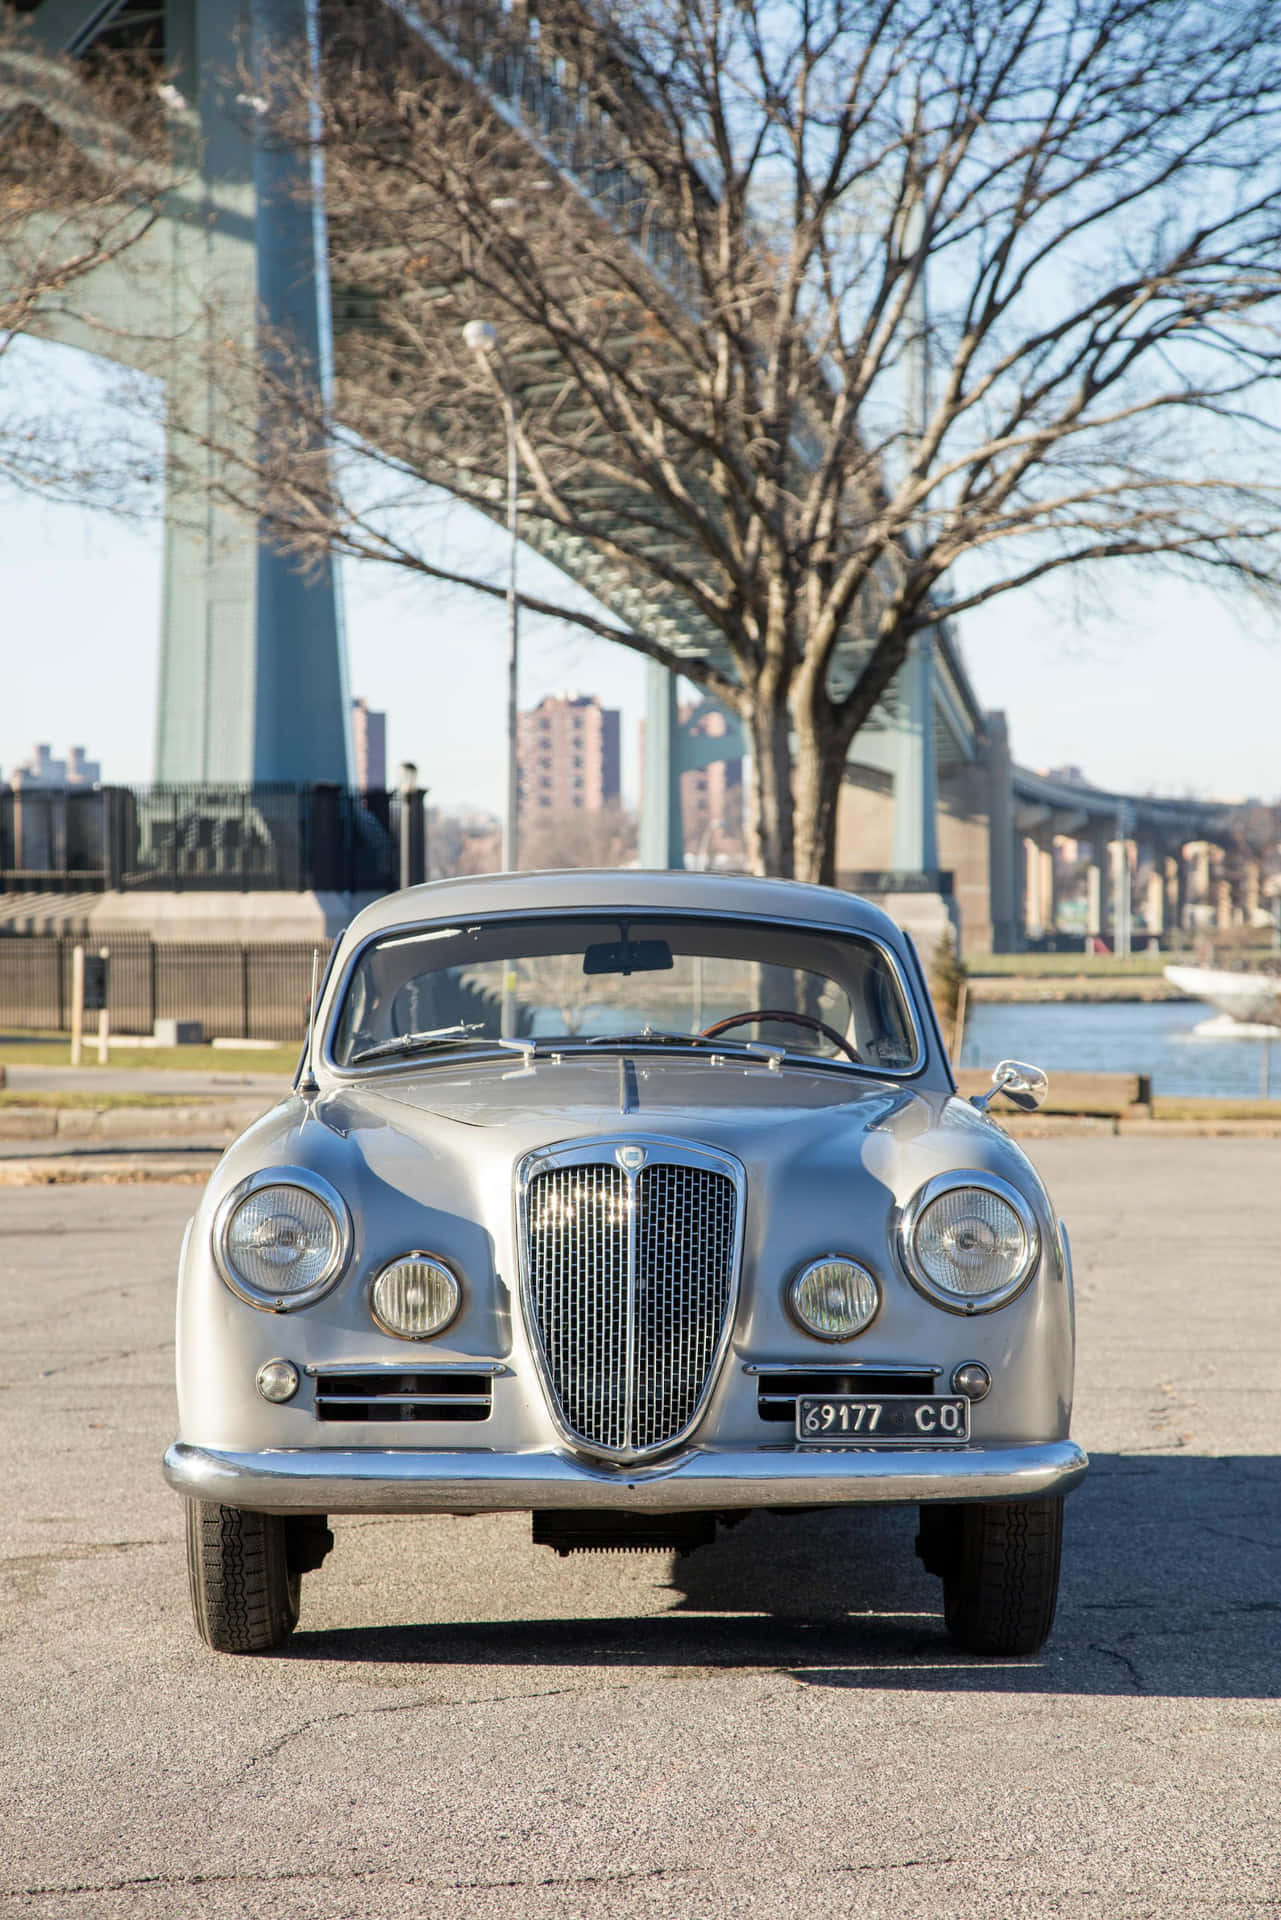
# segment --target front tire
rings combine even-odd
[[[945,1622],[953,1643],[974,1654],[1024,1656],[1038,1652],[1050,1633],[1055,1614],[1060,1570],[1063,1518],[1062,1495],[1024,1501],[990,1502],[922,1509],[918,1550],[928,1570],[943,1577]]]
[[[302,1569],[291,1565],[286,1520],[281,1516],[227,1507],[216,1503],[191,1499],[186,1502],[186,1527],[189,1586],[194,1621],[201,1638],[216,1652],[259,1653],[285,1646],[298,1621]]]

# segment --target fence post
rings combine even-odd
[[[247,945],[242,945],[241,950],[242,1031],[242,1038],[250,1038],[250,994],[249,979],[250,975],[249,956],[249,949]]]
[[[109,949],[105,946],[99,948],[98,955],[103,964],[103,988],[100,1006],[98,1012],[97,1035],[97,1054],[98,1064],[104,1066],[109,1064]]]
[[[82,1065],[85,968],[85,948],[78,942],[73,949],[72,962],[71,1054],[70,1063],[74,1068]]]
[[[156,946],[155,939],[148,937],[148,988],[149,1029],[154,1035],[158,1014],[158,976]]]
[[[300,877],[304,885],[318,891],[342,891],[345,878],[342,870],[341,809],[342,794],[336,783],[314,783],[307,792],[309,803],[310,839]]]

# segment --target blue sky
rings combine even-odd
[[[1281,793],[1281,612],[1181,584],[1117,573],[1102,604],[1095,589],[1063,578],[1040,592],[1007,596],[965,618],[960,631],[963,652],[982,704],[1007,710],[1016,758],[1033,767],[1077,763],[1099,783],[1128,790],[1276,799]],[[0,768],[10,770],[38,740],[83,744],[112,781],[135,782],[151,778],[161,568],[159,527],[9,495],[0,514]],[[351,690],[389,713],[389,758],[413,760],[439,803],[499,807],[503,781],[504,615],[501,605],[374,566],[347,564],[344,578]],[[636,724],[643,710],[644,665],[638,658],[561,623],[526,624],[522,649],[522,705],[564,688],[595,692],[624,711],[624,791],[636,798]],[[468,511],[452,506],[437,516],[439,545],[452,564],[465,559],[502,572],[502,540]],[[522,578],[544,592],[561,587],[552,569],[526,555]]]

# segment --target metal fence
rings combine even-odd
[[[311,943],[159,943],[140,933],[91,935],[0,933],[0,1030],[65,1030],[70,1026],[72,955],[76,945],[108,952],[108,1011],[111,1030],[129,1034],[150,1034],[158,1017],[200,1021],[206,1035],[299,1042],[305,1030],[314,948]],[[331,942],[319,942],[322,968]]]
[[[423,794],[380,789],[362,792],[322,783],[310,785],[184,785],[66,789],[21,787],[0,792],[0,891],[194,890],[383,892],[425,878]]]

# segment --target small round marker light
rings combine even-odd
[[[255,1380],[257,1391],[264,1400],[274,1404],[283,1404],[292,1399],[297,1392],[300,1382],[297,1368],[287,1359],[276,1358],[265,1363],[258,1369]]]
[[[991,1388],[991,1377],[989,1371],[982,1363],[971,1361],[959,1365],[952,1371],[951,1384],[953,1392],[964,1396],[972,1402],[980,1401],[986,1397]]]

